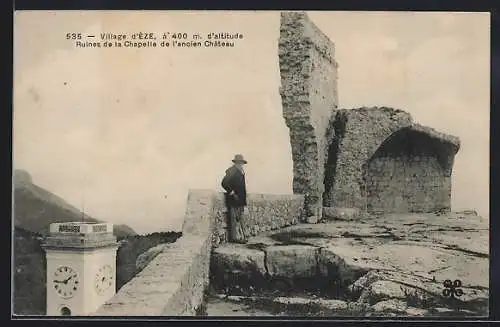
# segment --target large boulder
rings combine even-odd
[[[285,245],[281,246],[271,246],[266,249],[267,266],[270,276],[289,278],[312,277],[316,275],[317,269],[317,262],[318,248],[307,245]]]
[[[263,276],[266,274],[265,261],[265,252],[255,249],[251,249],[239,244],[232,244],[228,243],[218,247],[213,250],[211,259],[214,268],[215,266],[217,270],[212,272],[217,273],[225,273],[229,272],[234,273],[257,273]]]
[[[363,275],[368,272],[367,268],[358,265],[350,264],[344,260],[345,259],[338,255],[332,250],[327,248],[320,248],[318,252],[318,270],[319,274],[323,277],[328,277],[340,281],[342,286],[346,286],[350,284]]]
[[[265,265],[265,253],[257,249],[248,248],[244,245],[227,243],[213,249],[211,257],[210,274],[210,283],[213,289],[229,294],[239,294],[252,293],[257,289],[265,288],[267,277],[267,273]]]

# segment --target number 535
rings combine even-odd
[[[81,33],[67,33],[66,35],[66,39],[73,39],[73,40],[77,39],[81,39],[82,37]]]

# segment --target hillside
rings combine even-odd
[[[15,314],[26,315],[45,315],[46,301],[46,266],[45,255],[40,245],[41,237],[40,233],[35,233],[16,227],[14,233],[14,267],[13,271],[14,289],[14,296],[13,301]],[[169,243],[174,242],[182,234],[177,232],[168,232],[164,233],[155,233],[143,236],[141,235],[132,235],[121,237],[122,245],[119,249],[117,255],[117,290],[134,277],[137,272],[136,261],[139,256],[150,248],[163,243]]]
[[[46,282],[46,267],[45,256],[41,247],[39,238],[40,234],[32,232],[16,227],[14,232],[13,253],[14,259],[13,276],[13,299],[14,313],[20,314],[45,315]]]
[[[143,236],[144,235],[126,236],[128,237],[118,238],[123,242],[117,253],[117,289],[119,289],[136,275],[140,271],[136,266],[137,258],[142,254],[151,248],[164,243],[173,243],[181,236],[181,232],[161,232],[159,233],[154,233]]]
[[[14,173],[14,222],[16,226],[35,233],[43,233],[47,231],[50,223],[59,222],[81,221],[100,222],[100,220],[90,217],[68,203],[60,197],[34,184],[29,173],[17,169]],[[114,234],[119,237],[131,235],[136,235],[135,231],[127,225],[114,225]]]

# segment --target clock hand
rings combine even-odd
[[[73,275],[68,278],[64,280],[64,283],[67,284],[69,280],[71,280],[74,276]]]

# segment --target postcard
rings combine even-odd
[[[259,11],[16,11],[14,17],[12,314],[17,317],[174,317],[178,316],[205,317],[361,318],[380,317],[487,317],[489,313],[489,186],[490,14],[481,12]]]

